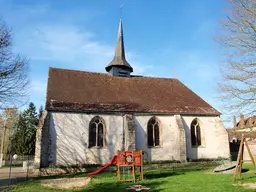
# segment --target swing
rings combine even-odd
[[[244,133],[243,132],[242,137],[239,149],[236,165],[233,177],[233,181],[235,181],[237,176],[237,172],[241,178],[242,171],[243,159],[244,146],[246,146],[248,152],[251,159],[252,164],[253,162],[254,167],[256,166],[254,158],[252,154],[249,146],[246,140],[248,138],[256,138],[256,132],[252,132],[248,133]]]

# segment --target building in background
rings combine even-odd
[[[256,135],[256,116],[250,116],[246,118],[245,118],[243,114],[241,114],[238,123],[236,117],[234,117],[233,122],[233,128],[231,128],[227,129],[229,138],[230,146],[230,150],[232,158],[232,160],[236,160],[237,158],[238,153],[241,140],[242,136],[242,133],[250,133],[255,132]],[[256,143],[254,139],[247,138],[248,141],[247,142],[253,155],[255,156],[256,154]],[[245,148],[243,159],[246,160],[250,160],[250,158],[247,150]]]

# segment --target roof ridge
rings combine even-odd
[[[76,69],[71,69],[61,68],[53,67],[49,67],[49,71],[50,69],[59,70],[65,71],[78,72],[89,73],[96,74],[100,74],[104,75],[111,76],[110,74],[102,72],[95,72],[87,71]]]
[[[148,78],[161,79],[171,80],[175,80],[179,81],[179,79],[175,78],[161,77],[147,76],[140,76],[144,78]],[[131,77],[134,78],[138,78],[136,77]]]
[[[57,67],[49,67],[49,71],[50,69],[57,70],[69,71],[74,72],[81,72],[95,74],[105,75],[113,77],[116,77],[109,74],[110,73],[100,72],[95,72],[87,71],[76,69],[59,68]],[[137,75],[139,76],[131,76],[130,79],[139,78],[148,78],[161,79],[172,80],[176,80],[180,82],[182,82],[179,79],[175,78],[162,77],[148,76],[143,76]]]
[[[88,73],[95,74],[105,75],[113,77],[116,77],[109,74],[110,73],[99,72],[87,71],[76,69],[71,69],[56,67],[49,67],[49,71],[50,69],[57,70],[61,70],[65,71],[78,72]],[[143,76],[137,75],[139,76],[131,76],[130,79],[139,78],[145,78],[160,79],[172,80],[176,80],[180,82],[181,82],[180,80],[176,78],[162,77],[147,76]]]

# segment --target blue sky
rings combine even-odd
[[[220,77],[220,66],[224,60],[218,45],[213,39],[220,29],[219,22],[226,14],[226,0],[108,0],[78,0],[74,1],[48,0],[0,0],[0,14],[12,28],[14,36],[14,51],[30,59],[31,92],[30,98],[38,107],[45,104],[47,78],[49,66],[99,72],[105,72],[105,67],[112,59],[114,51],[120,15],[119,6],[123,3],[123,16],[124,36],[127,59],[134,69],[134,74],[172,78],[176,77],[214,107],[221,111],[221,104],[217,97],[217,81]]]

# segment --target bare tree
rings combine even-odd
[[[28,93],[28,60],[12,52],[12,34],[10,29],[1,18],[0,21],[0,108],[9,105],[21,104],[20,103]]]
[[[18,118],[18,113],[17,108],[6,108],[0,115],[0,134],[1,138],[0,157],[0,168],[3,164],[3,159],[7,158],[3,155],[8,155],[6,154],[10,152],[11,143],[11,139],[12,133],[13,132],[15,128],[15,124],[17,124]]]
[[[220,95],[224,102],[225,106],[230,115],[240,113],[248,115],[252,114],[256,112],[256,41],[256,0],[228,0],[231,6],[231,10],[226,18],[221,23],[224,30],[221,33],[217,40],[224,49],[224,53],[228,55],[225,63],[222,67],[222,72],[223,78],[219,85],[220,91]]]

